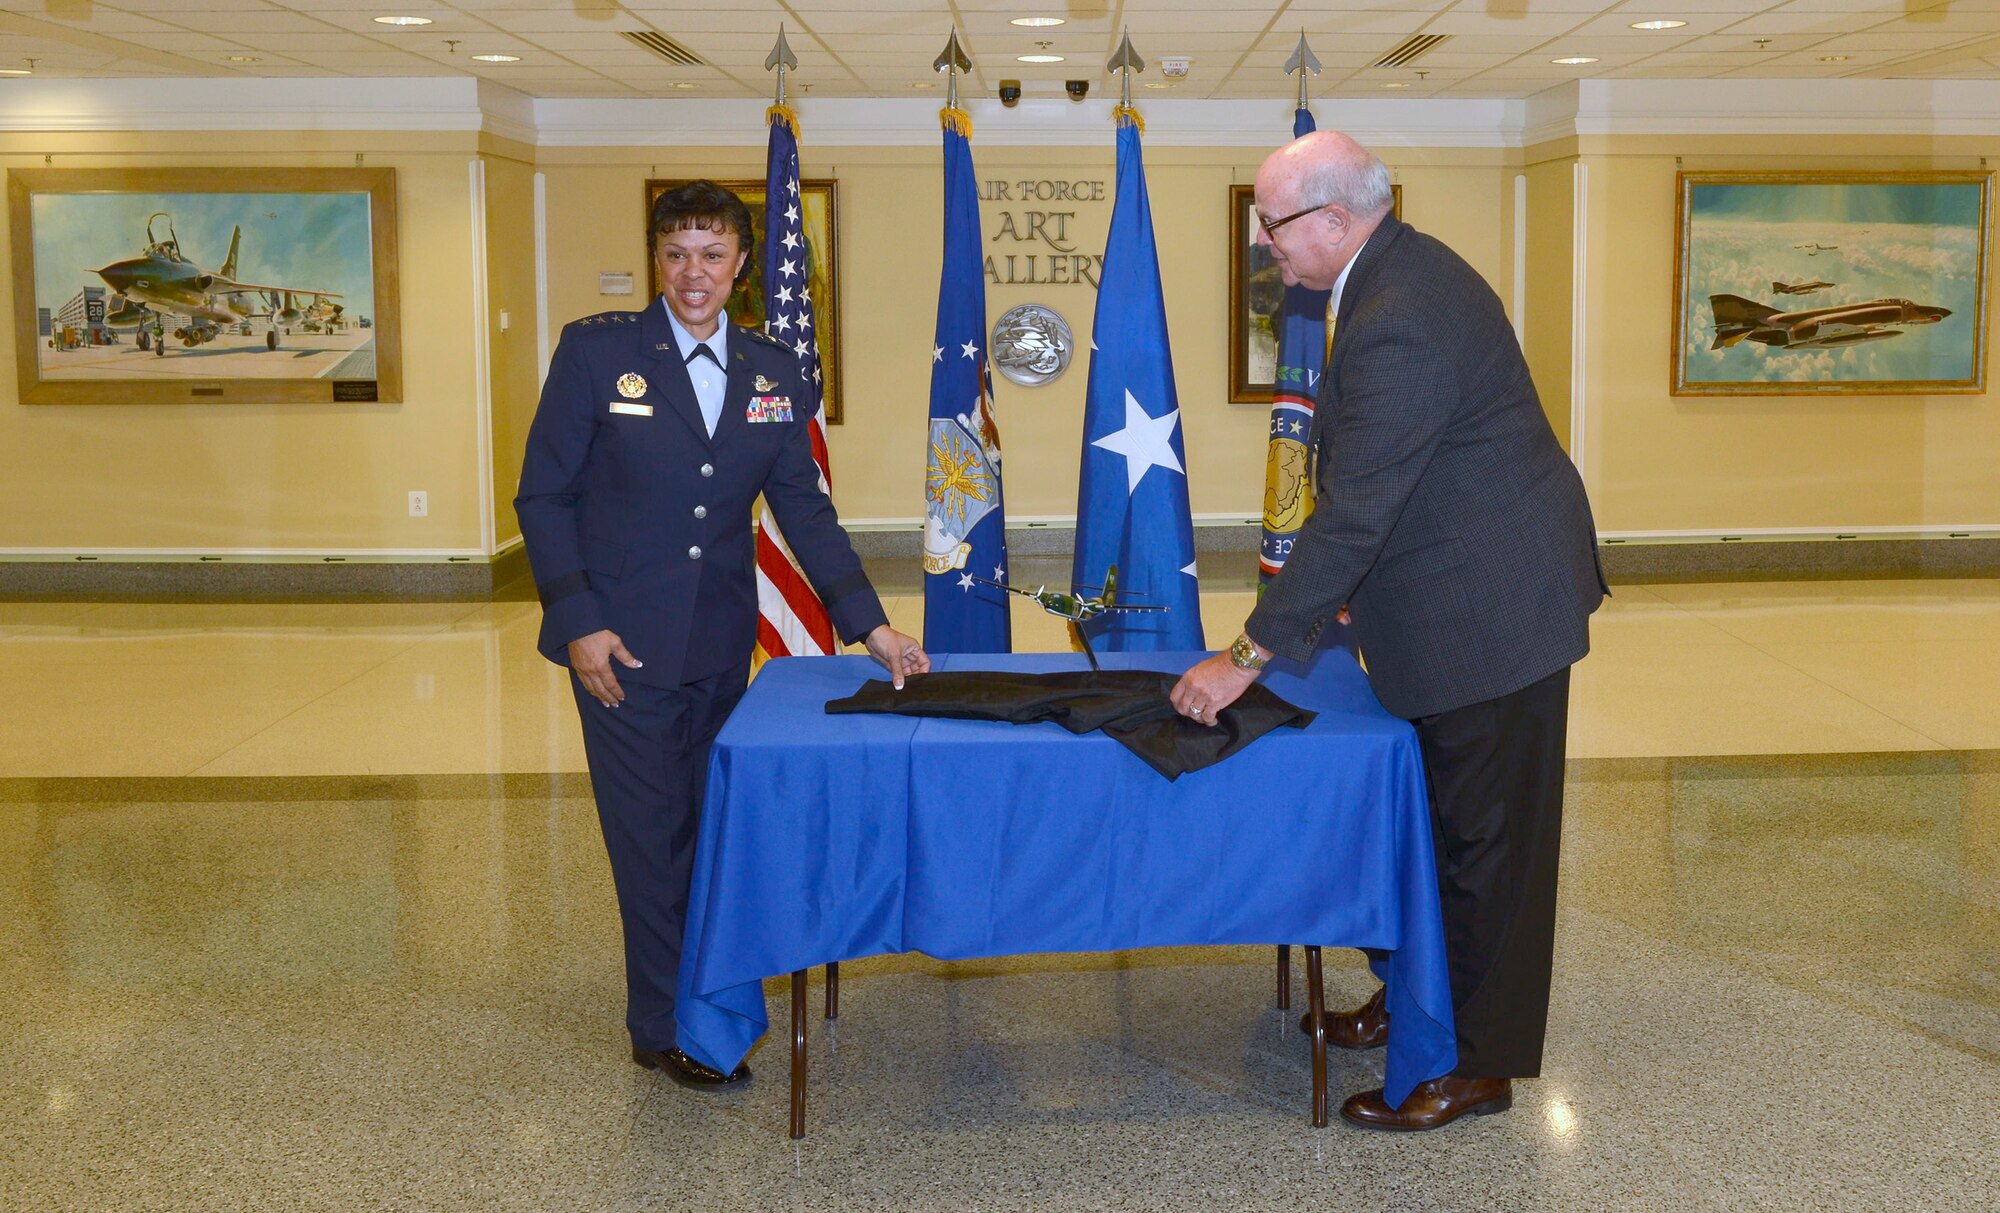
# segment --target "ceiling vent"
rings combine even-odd
[[[1434,49],[1451,36],[1443,34],[1421,34],[1412,36],[1371,65],[1378,68],[1405,66]]]
[[[704,62],[694,53],[665,35],[651,30],[638,31],[623,31],[620,35],[633,44],[646,50],[664,60],[680,66],[705,66]]]

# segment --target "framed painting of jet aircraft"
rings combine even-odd
[[[394,169],[142,169],[10,170],[8,188],[14,272],[15,338],[22,404],[401,402]]]
[[[1675,396],[1976,394],[1985,390],[1991,173],[1969,171],[1914,173],[1680,173],[1672,392]]]
[[[1278,352],[1277,316],[1285,291],[1279,271],[1267,247],[1257,243],[1259,227],[1252,185],[1230,186],[1230,286],[1229,309],[1230,387],[1228,400],[1232,403],[1271,403],[1274,394]],[[1402,217],[1402,185],[1392,184],[1393,214]]]
[[[841,424],[843,415],[836,235],[836,179],[801,179],[802,221],[809,253],[806,275],[818,337],[823,393],[828,424]],[[761,328],[765,324],[762,261],[765,238],[766,182],[762,179],[731,179],[716,182],[741,197],[749,210],[756,244],[744,279],[733,292],[725,308],[736,324]],[[649,225],[653,204],[667,190],[690,183],[693,179],[648,179],[645,191],[645,222]],[[659,296],[658,268],[649,248],[646,260],[650,299]]]

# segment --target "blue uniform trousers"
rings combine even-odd
[[[676,985],[682,950],[692,864],[712,742],[747,688],[748,660],[731,670],[668,690],[623,680],[625,699],[616,709],[603,707],[572,677],[599,816],[620,908],[627,973],[627,1023],[635,1047],[660,1052],[676,1047]]]

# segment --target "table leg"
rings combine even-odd
[[[1289,1010],[1291,1005],[1291,945],[1277,945],[1276,986],[1276,1005],[1279,1010]]]
[[[807,1018],[806,1013],[807,971],[803,969],[793,972],[791,997],[793,1040],[792,1044],[790,1106],[790,1137],[795,1140],[803,1137],[805,1132],[805,1089],[807,1073]]]
[[[1324,1015],[1325,1001],[1320,946],[1308,945],[1305,949],[1308,983],[1309,1008],[1312,1022],[1311,1036],[1313,1085],[1312,1098],[1312,1123],[1314,1127],[1325,1127],[1328,1123],[1326,1029]]]
[[[825,991],[825,1018],[829,1020],[837,1019],[839,1012],[839,962],[829,962],[825,967],[826,986]]]

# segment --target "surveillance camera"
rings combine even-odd
[[[1022,95],[1022,88],[1019,80],[1002,80],[999,85],[999,97],[1003,105],[1011,108],[1017,104]]]
[[[1065,81],[1065,90],[1072,102],[1080,102],[1084,100],[1088,92],[1090,85],[1088,80],[1075,79]]]

